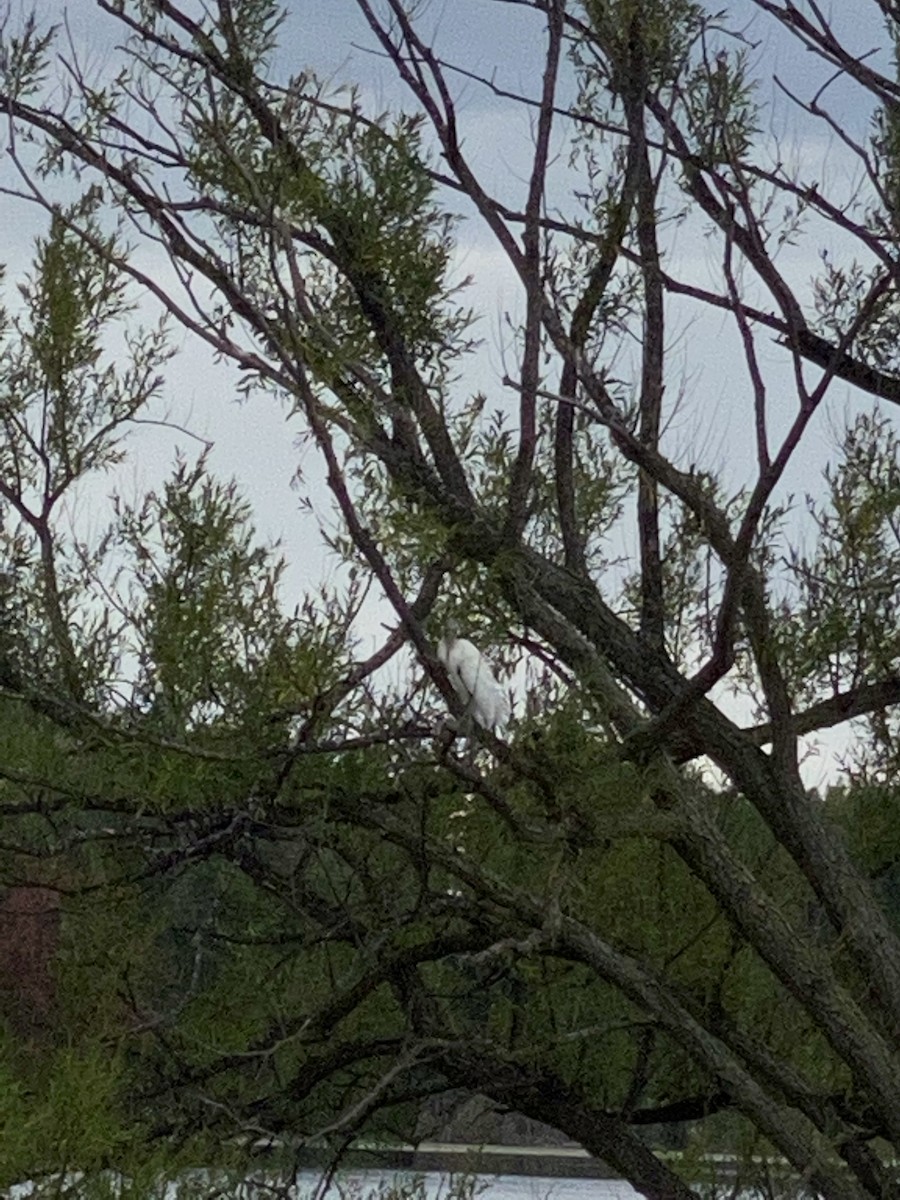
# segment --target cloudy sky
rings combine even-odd
[[[261,534],[283,540],[290,565],[286,585],[287,602],[331,567],[320,548],[314,520],[302,515],[298,493],[289,486],[299,464],[306,472],[306,488],[320,516],[331,510],[313,453],[298,446],[299,429],[266,396],[238,404],[235,373],[212,364],[206,349],[176,334],[182,351],[169,372],[161,413],[213,444],[212,464],[220,476],[236,476],[255,509]],[[747,385],[743,360],[732,323],[725,318],[682,305],[671,310],[672,369],[683,368],[684,401],[671,423],[670,450],[684,460],[696,446],[730,464],[734,484],[753,467],[752,438],[747,436]],[[761,16],[749,0],[731,0],[732,19],[752,45],[751,58],[762,78],[763,123],[772,152],[793,157],[807,179],[831,178],[851,189],[853,169],[844,148],[820,124],[802,123],[770,78],[775,73],[802,97],[810,97],[829,75],[819,60]],[[284,78],[308,69],[334,83],[357,82],[366,104],[378,110],[412,103],[381,54],[354,0],[290,0],[274,70]],[[431,0],[422,7],[422,27],[432,35],[442,57],[474,74],[490,75],[501,89],[535,96],[540,86],[543,20],[532,9],[502,0]],[[506,262],[475,219],[462,222],[454,267],[459,277],[474,277],[467,299],[481,314],[478,332],[484,344],[459,385],[467,391],[483,390],[497,407],[511,404],[500,383],[504,368],[503,313],[519,313],[520,298]],[[492,192],[521,208],[531,146],[528,118],[520,107],[459,74],[454,77],[465,150]],[[100,479],[84,492],[77,520],[90,523],[113,486],[135,495],[167,475],[177,446],[194,455],[197,442],[170,429],[144,429],[134,436],[138,450],[115,480]],[[72,49],[91,70],[101,73],[112,58],[122,30],[88,0],[69,0],[61,5]],[[855,53],[886,63],[885,39],[877,7],[871,0],[835,0],[831,7],[836,29]],[[718,275],[718,251],[711,249],[702,220],[689,218],[668,245],[669,264],[683,276],[708,285]],[[43,224],[33,209],[8,197],[0,199],[0,258],[9,264],[9,281],[23,268],[29,239]],[[833,430],[850,398],[847,388],[833,387],[831,410],[814,425],[803,469],[787,480],[786,488],[809,489],[833,450]],[[835,83],[824,97],[855,136],[865,136],[870,113],[858,106],[857,91]],[[807,241],[795,249],[787,246],[779,265],[802,288],[818,266],[819,245]],[[565,192],[579,182],[559,166],[554,201],[565,205]],[[777,375],[779,355],[774,347],[766,367]],[[153,272],[166,272],[150,255],[144,264]],[[673,378],[666,394],[676,396],[683,381]],[[0,181],[11,181],[8,163],[2,165]]]
[[[297,498],[285,489],[299,461],[294,435],[269,400],[228,403],[235,381],[227,370],[212,370],[205,350],[180,337],[182,352],[171,370],[167,388],[167,408],[174,420],[215,443],[213,458],[217,471],[238,476],[258,508],[261,528],[303,551],[290,557],[309,566],[306,529],[298,542]],[[335,83],[356,82],[373,109],[412,105],[409,97],[382,56],[354,0],[289,0],[275,70],[284,77],[307,69]],[[422,22],[445,59],[473,73],[490,75],[501,89],[535,96],[540,84],[543,20],[535,11],[500,0],[431,0],[422,7]],[[519,106],[460,76],[456,80],[458,108],[467,153],[492,192],[521,208],[531,145],[528,118]],[[500,390],[504,353],[503,313],[520,311],[518,290],[502,255],[475,219],[461,223],[455,267],[460,277],[474,277],[467,299],[481,314],[478,332],[485,345],[461,384],[468,390],[482,389],[499,404],[510,401]],[[743,407],[718,403],[744,376],[730,322],[717,316],[684,309],[673,316],[673,344],[682,347],[687,385],[702,401],[689,407],[683,436],[691,437],[690,421],[709,411],[703,396],[715,397],[722,448],[734,446],[733,420],[739,419]],[[760,74],[778,74],[801,95],[810,95],[825,78],[820,61],[761,17],[748,0],[733,0],[731,7],[750,43]],[[820,126],[799,126],[779,90],[767,83],[760,92],[770,129],[791,133],[782,144],[816,178],[849,172],[846,154]],[[61,6],[74,49],[90,69],[101,73],[122,31],[89,0],[69,0]],[[44,220],[23,202],[6,199],[0,229],[0,259],[7,262],[12,280],[24,265],[29,237]],[[836,27],[860,55],[875,50],[885,42],[875,3],[833,4]],[[701,221],[687,222],[669,248],[670,263],[700,282],[710,282],[716,271]],[[172,438],[162,430],[144,434],[134,487],[166,469],[172,457]],[[826,96],[856,134],[864,132],[869,113],[853,107],[857,92],[834,86]],[[803,286],[816,268],[818,248],[806,243],[795,252],[788,248],[781,263]],[[559,168],[557,175],[558,200],[579,181]]]

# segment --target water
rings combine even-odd
[[[323,1193],[321,1172],[312,1169],[298,1171],[290,1196],[300,1200],[386,1200],[391,1194],[404,1200],[451,1200],[450,1176],[444,1173],[430,1172],[363,1170],[343,1170],[336,1172],[328,1188]],[[642,1200],[639,1194],[625,1181],[510,1175],[478,1176],[469,1200]],[[210,1187],[210,1194],[221,1200],[226,1196],[239,1200],[269,1200],[286,1194],[270,1181],[268,1186],[240,1185],[232,1188]],[[6,1190],[7,1200],[27,1200],[35,1194],[34,1184],[25,1181]],[[190,1194],[195,1197],[203,1194],[203,1182],[213,1183],[206,1171],[190,1172]],[[62,1187],[52,1189],[58,1193],[72,1189],[71,1195],[77,1195],[80,1179],[76,1174],[60,1180]],[[165,1189],[165,1200],[176,1200],[181,1189],[172,1182]]]
[[[474,1200],[642,1200],[642,1196],[625,1181],[514,1175],[487,1175],[478,1177]],[[400,1171],[386,1173],[381,1171],[338,1171],[326,1195],[331,1200],[339,1200],[340,1196],[358,1198],[379,1195],[380,1187],[395,1186],[407,1195],[415,1195],[417,1180],[422,1182],[421,1200],[447,1200],[449,1177],[444,1173]],[[297,1193],[300,1197],[314,1195],[321,1180],[319,1173],[312,1170],[298,1172]]]
[[[392,1191],[403,1200],[450,1200],[449,1176],[436,1171],[337,1171],[327,1190],[322,1191],[322,1176],[318,1170],[299,1171],[289,1195],[298,1200],[386,1200]],[[567,1180],[535,1175],[481,1175],[475,1185],[471,1200],[636,1200],[642,1200],[639,1192],[621,1180]],[[270,1182],[269,1187],[237,1186],[233,1189],[211,1188],[210,1193],[220,1200],[229,1195],[236,1200],[271,1200],[287,1194]],[[16,1183],[6,1192],[7,1200],[27,1200],[35,1194],[34,1183]],[[61,1194],[78,1195],[78,1176],[68,1176],[62,1183]],[[191,1173],[191,1196],[203,1195],[203,1187],[197,1187],[204,1172]],[[180,1188],[170,1182],[164,1193],[165,1200],[178,1200]]]
[[[489,1180],[485,1179],[485,1189],[480,1195],[491,1200],[634,1200],[640,1196],[625,1180],[565,1179],[547,1177],[507,1176],[494,1176]]]
[[[301,1170],[296,1177],[296,1186],[290,1200],[461,1200],[521,1200],[644,1200],[643,1196],[624,1180],[545,1176],[490,1174],[476,1176],[472,1190],[455,1193],[450,1186],[453,1177],[446,1172],[366,1169],[337,1171],[330,1187],[323,1193],[321,1174],[313,1170]],[[788,1196],[786,1191],[769,1192],[750,1188],[735,1198],[730,1184],[723,1192],[708,1185],[695,1185],[699,1195],[726,1195],[735,1200],[761,1200],[763,1195]],[[798,1200],[810,1200],[809,1192],[796,1193]],[[259,1200],[258,1196],[247,1200]]]
[[[169,1182],[152,1194],[160,1200],[207,1200],[354,1200],[644,1200],[626,1181],[525,1175],[481,1175],[454,1189],[453,1183],[464,1178],[437,1171],[362,1169],[337,1170],[325,1188],[320,1170],[302,1169],[294,1176],[293,1184],[285,1187],[284,1181],[262,1173],[242,1183],[227,1180],[214,1171],[199,1169],[185,1172],[178,1182]],[[6,1189],[5,1200],[34,1200],[35,1195],[72,1198],[99,1193],[90,1188],[83,1190],[81,1176],[74,1173],[48,1180],[39,1189],[30,1180]],[[118,1194],[115,1172],[104,1172],[106,1200]],[[741,1200],[759,1200],[759,1191],[741,1192]]]

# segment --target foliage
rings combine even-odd
[[[9,292],[0,330],[0,884],[4,987],[0,1036],[0,1186],[31,1178],[50,1190],[162,1192],[170,1179],[213,1191],[218,1179],[186,1173],[203,1162],[233,1180],[275,1162],[289,1180],[304,1153],[339,1155],[357,1135],[404,1142],[424,1132],[441,1096],[478,1093],[583,1145],[652,1197],[679,1200],[722,1191],[715,1155],[728,1155],[737,1185],[764,1196],[803,1188],[833,1200],[895,1196],[900,1135],[900,885],[896,815],[898,470],[896,340],[896,81],[842,48],[817,11],[757,0],[762,16],[869,98],[871,143],[842,142],[863,173],[854,197],[771,162],[765,89],[744,34],[700,3],[536,3],[547,45],[541,89],[504,100],[534,116],[530,162],[495,189],[478,176],[459,84],[508,93],[498,76],[459,75],[428,40],[417,5],[357,0],[376,45],[413,100],[375,110],[362,90],[280,71],[284,15],[268,0],[124,2],[99,8],[128,44],[98,80],[33,19],[7,17],[0,34],[0,86],[13,161],[45,218],[30,272]],[[216,478],[211,451],[175,454],[170,477],[131,500],[120,485],[139,424],[157,417],[175,326],[242,370],[240,391],[266,393],[319,455],[337,519],[323,517],[322,539],[339,574],[286,605],[282,549],[262,542],[240,481]],[[503,255],[522,291],[508,318],[497,394],[470,393],[467,374],[481,352],[478,291],[459,282],[456,253],[475,228]],[[434,647],[452,619],[488,653],[517,704],[509,735],[468,727]],[[710,339],[679,336],[697,311],[732,340],[735,438],[707,436],[727,406],[693,394]],[[843,726],[847,759],[824,798],[804,785],[805,740]],[[849,387],[855,407],[813,475],[816,420]],[[678,255],[678,239],[703,234],[715,283],[700,283]],[[73,518],[102,482],[114,494],[99,526]],[[809,287],[782,259],[799,245],[822,265]],[[797,114],[844,128],[824,104],[825,83]],[[805,506],[787,489],[803,460]],[[682,419],[703,435],[678,445]]]

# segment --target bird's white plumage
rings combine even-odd
[[[508,699],[494,675],[488,662],[473,643],[467,639],[450,635],[440,640],[437,647],[437,655],[447,670],[450,682],[457,696],[477,723],[487,730],[502,729],[510,720],[510,707]]]

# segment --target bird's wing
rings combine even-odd
[[[494,685],[496,689],[496,703],[494,711],[492,724],[501,730],[507,726],[511,718],[511,707],[508,695],[495,680]]]
[[[487,728],[503,728],[510,720],[511,712],[508,698],[495,676],[488,661],[471,642],[461,638],[454,646],[455,651],[458,645],[460,649],[454,661],[458,683],[453,682],[457,693],[472,710],[476,720]],[[451,680],[454,674],[451,670]]]
[[[490,669],[475,645],[467,639],[456,639],[451,648],[449,656],[448,669],[451,679],[459,682],[458,693],[467,702],[479,689],[485,687],[485,681],[492,679]]]

